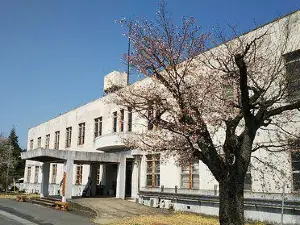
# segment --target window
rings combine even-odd
[[[72,127],[68,127],[67,129],[66,127],[66,141],[65,145],[66,147],[70,147],[71,145],[72,130]]]
[[[100,118],[97,118],[93,121],[95,121],[95,125],[94,136],[95,138],[102,135],[102,117],[98,117]]]
[[[148,155],[146,156],[147,166],[147,176],[146,185],[150,187],[159,187],[160,185],[160,155],[158,154],[154,154],[156,155]]]
[[[132,108],[130,107],[128,107],[128,131],[130,131],[131,133],[132,129]]]
[[[121,109],[120,112],[121,116],[120,114],[120,132],[123,132],[124,130],[124,109]]]
[[[82,176],[83,166],[81,165],[77,165],[76,168],[76,185],[81,185],[82,183]]]
[[[79,126],[78,141],[78,145],[80,145],[84,144],[85,138],[85,123],[80,123]]]
[[[113,132],[117,132],[117,112],[113,112]]]
[[[100,173],[100,165],[97,169],[97,179],[96,184],[100,184],[101,180]]]
[[[33,140],[34,139],[30,140],[30,150],[33,150]]]
[[[38,144],[38,146],[36,147],[40,148],[41,146],[41,137],[39,137],[37,142]]]
[[[60,131],[56,131],[55,134],[54,149],[59,149],[59,143],[60,135]]]
[[[47,134],[45,140],[45,148],[48,149],[49,149],[50,145],[50,134]]]
[[[249,168],[251,168],[249,165],[248,171],[246,173],[244,183],[244,190],[248,190],[251,191],[252,189],[252,182],[251,169]]]
[[[183,166],[182,165],[181,178],[181,188],[194,189],[199,189],[199,162],[194,162],[196,163],[189,163],[189,165]]]
[[[222,90],[222,95],[223,99],[229,101],[233,101],[234,99],[234,89],[233,85],[228,84],[224,84]]]
[[[288,139],[288,144],[291,150],[291,161],[292,171],[293,187],[293,191],[300,191],[300,139],[290,139],[289,141]]]
[[[57,164],[52,164],[52,172],[51,183],[54,184],[56,183],[57,171]]]
[[[287,90],[288,100],[291,101],[298,100],[300,96],[300,49],[293,52],[289,53],[284,56],[286,64],[286,72],[287,86]]]
[[[293,186],[293,191],[300,191],[300,151],[298,150],[294,150],[291,152],[292,168]]]
[[[28,184],[29,182],[30,184],[31,174],[31,168],[30,165],[27,169],[27,180],[26,178]]]
[[[39,173],[40,166],[39,168],[39,166],[35,166],[35,172],[34,183],[38,183]]]

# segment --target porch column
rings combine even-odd
[[[106,164],[101,164],[101,170],[102,174],[101,179],[101,185],[106,186]]]
[[[140,167],[141,161],[141,157],[142,156],[136,155],[134,159],[133,169],[132,174],[132,197],[136,198],[138,197],[138,193],[140,188]]]
[[[90,166],[90,172],[89,176],[91,179],[91,196],[95,196],[96,194],[97,178],[97,171],[100,166],[98,163],[91,163]]]
[[[122,157],[120,163],[118,165],[117,183],[116,192],[116,198],[126,199],[125,198],[125,190],[126,172],[126,157]]]
[[[47,197],[49,194],[48,187],[49,189],[49,179],[50,167],[50,163],[46,163],[48,162],[44,163],[43,162],[42,169],[42,179],[41,184],[40,197]]]
[[[71,199],[72,197],[73,178],[73,174],[74,160],[70,159],[69,158],[66,162],[65,160],[64,167],[63,181],[62,200],[64,202],[66,202],[67,199]]]

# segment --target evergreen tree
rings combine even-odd
[[[8,139],[12,148],[11,156],[13,159],[15,163],[14,164],[14,168],[12,168],[12,174],[15,179],[19,179],[19,178],[23,177],[24,173],[25,162],[26,161],[21,159],[21,152],[24,151],[20,148],[18,138],[15,127],[13,127],[10,132]]]

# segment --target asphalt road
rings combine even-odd
[[[2,215],[0,215],[0,225],[22,225],[21,223],[17,222],[14,220],[9,218],[9,217]]]
[[[36,205],[31,203],[17,202],[13,200],[4,199],[0,199],[0,225],[96,225],[90,221],[90,219],[73,213],[54,210],[55,209],[44,207],[45,206]]]

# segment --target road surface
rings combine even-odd
[[[89,218],[77,215],[73,213],[54,210],[54,209],[34,204],[21,202],[17,202],[13,200],[5,199],[0,199],[0,225],[96,225],[91,222]]]
[[[11,216],[8,214],[4,215],[2,214],[7,212],[0,210],[0,225],[22,225],[22,223],[20,223],[15,220],[10,218]]]

